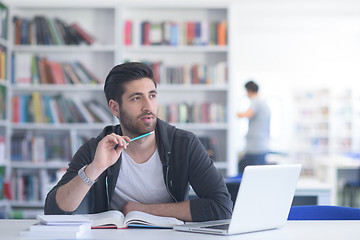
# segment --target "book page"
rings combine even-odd
[[[126,225],[132,225],[136,226],[137,225],[152,226],[157,227],[172,228],[173,226],[183,224],[184,222],[172,217],[165,217],[157,216],[137,211],[132,211],[127,214],[125,218],[124,223]]]
[[[117,226],[117,228],[122,228],[127,227],[123,224],[124,222],[124,216],[122,213],[122,212],[116,210],[112,210],[108,211],[99,213],[91,214],[84,214],[82,215],[93,221],[92,227],[98,227],[104,225],[113,224]]]

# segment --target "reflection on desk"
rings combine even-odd
[[[86,239],[120,239],[124,240],[131,239],[162,240],[182,240],[184,239],[201,240],[223,239],[256,240],[313,240],[323,239],[330,240],[337,240],[341,239],[352,240],[358,240],[359,238],[360,221],[288,221],[284,227],[278,229],[228,236],[220,236],[176,231],[169,229],[95,229],[88,232]],[[8,240],[19,240],[19,232],[26,229],[37,220],[0,220],[0,238]]]

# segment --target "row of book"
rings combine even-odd
[[[43,135],[34,135],[28,131],[24,134],[14,134],[11,138],[11,148],[10,152],[12,161],[20,161],[38,163],[48,162],[52,161],[61,162],[65,162],[70,160],[72,155],[71,150],[70,135],[58,136],[54,137],[53,132],[52,134],[48,133]]]
[[[58,176],[64,171],[55,169],[54,170],[36,169],[32,169],[18,168],[11,171],[9,179],[9,187],[10,191],[6,191],[6,196],[9,200],[23,202],[27,202],[31,201],[36,202],[40,201],[43,203],[48,192],[52,187],[58,180]]]
[[[22,201],[39,201],[44,198],[40,188],[41,183],[39,174],[34,174],[33,172],[24,170],[17,169],[12,171],[10,180],[11,192],[11,200]]]
[[[0,120],[5,120],[6,118],[6,90],[7,90],[5,86],[0,86]]]
[[[173,46],[192,45],[216,45],[223,46],[227,45],[228,40],[227,33],[227,21],[224,20],[220,21],[209,21],[206,20],[202,21],[187,21],[183,22],[167,21],[156,22],[154,21],[143,21],[139,23],[140,27],[140,40],[139,45],[169,45]],[[124,24],[124,45],[131,45],[135,44],[134,35],[135,37],[134,28],[134,24],[132,20],[126,20]]]
[[[101,83],[99,79],[84,64],[79,61],[68,62],[50,61],[46,56],[42,56],[36,55],[29,53],[18,53],[13,55],[15,64],[15,68],[13,76],[12,82],[16,84],[97,84]]]
[[[108,109],[97,100],[82,100],[77,96],[66,97],[62,95],[55,95],[53,96],[36,92],[31,93],[33,94],[26,94],[18,96],[14,96],[12,100],[12,110],[13,108],[12,121],[15,123],[48,123],[52,124],[67,123],[109,123],[113,120],[112,115]]]
[[[193,64],[174,66],[165,65],[162,61],[141,61],[146,63],[152,67],[154,74],[154,76],[158,84],[181,84],[185,85],[196,84],[219,85],[224,85],[227,83],[228,75],[228,68],[226,62],[219,62],[215,64]]]
[[[95,42],[95,38],[81,27],[78,23],[72,23],[70,24],[59,18],[50,18],[43,16],[38,15],[31,18],[15,16],[13,18],[15,37],[15,45],[69,45],[92,44]]]
[[[164,105],[160,105],[158,113],[159,117],[164,120],[171,123],[226,123],[226,107],[224,104],[207,102],[190,104],[185,102],[180,103],[172,103]]]
[[[0,2],[0,38],[5,39],[9,38],[8,37],[8,28],[7,30],[8,26],[8,16],[9,12],[7,6]]]

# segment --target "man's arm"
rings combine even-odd
[[[183,202],[175,203],[153,204],[143,204],[135,202],[129,202],[123,207],[122,211],[124,215],[132,211],[139,211],[159,216],[174,217],[180,220],[185,221],[192,221],[192,219],[190,209],[190,201],[185,201]]]
[[[250,107],[247,111],[243,112],[236,113],[238,114],[236,115],[240,118],[249,118],[253,117],[254,113],[255,113],[254,110],[253,111]]]
[[[122,137],[113,133],[103,138],[99,143],[97,147],[94,159],[85,169],[85,174],[92,180],[96,180],[101,174],[104,171],[115,163],[120,156],[122,150],[126,148],[128,144],[131,140],[127,137]],[[91,187],[81,180],[80,176],[76,176],[70,181],[64,185],[59,188],[56,192],[56,201],[60,209],[67,212],[71,212],[76,210]],[[116,144],[117,148],[115,149]]]

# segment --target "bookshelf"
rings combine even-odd
[[[305,168],[309,170],[309,174],[314,174],[313,171],[316,167],[317,159],[321,159],[324,156],[334,155],[338,154],[351,156],[354,153],[358,153],[360,149],[358,133],[359,127],[359,103],[360,99],[359,90],[345,86],[341,88],[300,88],[294,91],[294,103],[296,115],[295,128],[295,139],[296,139],[294,152],[297,160],[303,163]]]
[[[114,120],[107,108],[106,100],[103,94],[103,82],[109,70],[114,66],[118,48],[115,23],[118,9],[113,5],[105,4],[86,4],[76,1],[72,4],[50,3],[45,4],[40,2],[33,4],[26,3],[10,4],[10,18],[14,20],[9,24],[11,60],[13,69],[11,73],[11,84],[8,84],[10,102],[6,105],[10,108],[8,117],[11,121],[9,142],[10,168],[9,180],[12,187],[10,204],[14,211],[19,210],[22,216],[33,215],[42,212],[45,197],[47,193],[62,175],[73,155],[84,141],[90,137],[95,136],[102,130],[105,125],[114,124]],[[60,25],[55,25],[57,19],[62,21],[67,31],[75,24],[93,38],[93,42],[80,41],[76,42],[69,42],[69,34],[62,36]],[[53,40],[49,42],[49,34],[39,35],[39,28],[44,32],[44,21],[47,27],[56,26],[55,31],[61,40],[55,41],[56,34],[50,32]],[[59,83],[54,77],[59,75],[63,76]],[[25,33],[19,30],[28,29]],[[85,66],[87,72],[80,67]],[[20,37],[25,40],[19,41]]]
[[[195,132],[205,145],[209,146],[209,153],[215,161],[215,166],[226,176],[236,173],[236,160],[229,160],[237,154],[229,153],[231,136],[229,116],[229,102],[231,91],[229,24],[230,6],[226,3],[198,3],[123,1],[107,1],[102,4],[95,1],[87,3],[77,1],[58,3],[39,1],[31,4],[24,1],[15,1],[10,4],[10,19],[24,19],[30,23],[39,15],[49,22],[59,18],[68,24],[76,23],[95,39],[95,43],[67,44],[53,44],[37,43],[38,36],[29,35],[30,42],[17,42],[17,21],[9,21],[8,59],[11,63],[9,69],[9,81],[0,84],[6,86],[7,94],[7,118],[0,129],[8,129],[6,145],[10,170],[9,177],[12,188],[10,205],[15,210],[20,210],[23,216],[31,216],[41,212],[46,194],[63,172],[72,156],[86,139],[96,136],[108,124],[117,124],[115,118],[100,119],[102,121],[82,121],[81,118],[65,121],[51,119],[56,113],[49,114],[48,109],[63,98],[65,102],[76,101],[80,98],[84,105],[95,99],[100,106],[106,107],[106,101],[103,95],[103,82],[110,69],[116,64],[129,60],[144,61],[154,68],[158,80],[159,102],[159,116],[181,128]],[[50,70],[51,63],[61,64],[81,62],[99,81],[83,81],[76,83],[65,79],[65,84],[58,84],[53,81],[43,81],[39,70],[42,59]],[[141,27],[144,21],[154,25],[155,32],[148,36],[150,41],[155,41],[166,31],[158,30],[162,23],[167,26],[171,23],[178,26],[177,41],[170,43],[162,43],[152,42],[148,44],[141,43],[142,33]],[[33,66],[38,66],[36,75]],[[200,38],[194,33],[202,33]],[[40,118],[38,110],[42,109]],[[131,42],[128,38],[131,31]]]
[[[195,132],[200,137],[208,138],[216,143],[215,154],[215,164],[222,172],[224,176],[229,175],[227,145],[229,140],[228,103],[230,78],[228,73],[229,69],[229,48],[228,33],[229,11],[227,3],[202,3],[156,2],[139,4],[127,2],[122,5],[120,24],[123,28],[122,35],[120,39],[120,61],[136,60],[146,62],[153,66],[158,83],[159,99],[159,117],[181,128]]]
[[[0,1],[0,218],[4,218],[9,208],[9,203],[5,197],[5,181],[6,173],[9,169],[8,148],[8,144],[10,136],[9,127],[9,122],[8,118],[9,108],[7,107],[7,103],[9,100],[9,91],[8,68],[8,53],[9,49],[8,34],[8,28],[7,30],[9,15],[9,11],[7,5]]]

